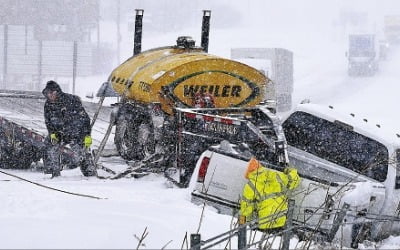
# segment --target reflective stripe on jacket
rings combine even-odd
[[[245,216],[247,222],[257,218],[259,219],[259,229],[270,229],[284,226],[286,222],[286,217],[288,192],[298,186],[300,182],[300,178],[297,173],[297,170],[293,168],[286,168],[284,173],[267,169],[261,166],[248,174],[249,181],[244,187],[240,205],[240,215]]]

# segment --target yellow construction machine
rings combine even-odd
[[[211,11],[203,10],[202,38],[200,47],[195,46],[195,41],[189,36],[178,37],[176,45],[152,49],[147,51],[141,51],[142,24],[143,10],[136,10],[134,55],[113,70],[108,79],[108,83],[121,98],[115,118],[116,132],[114,140],[120,155],[126,160],[142,160],[148,155],[154,154],[157,149],[157,145],[164,147],[174,144],[173,140],[174,120],[174,108],[206,107],[213,108],[252,107],[264,101],[265,89],[269,80],[262,72],[242,63],[207,53]]]

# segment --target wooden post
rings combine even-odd
[[[295,203],[295,201],[291,199],[291,200],[288,201],[288,207],[287,218],[285,228],[285,230],[282,237],[282,250],[289,250],[290,244],[291,235],[292,235],[291,229],[293,225],[293,214]]]

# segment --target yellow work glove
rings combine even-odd
[[[296,169],[293,167],[288,165],[288,166],[285,167],[284,172],[286,174],[288,174],[292,171],[296,171],[297,174],[297,169]]]
[[[84,145],[87,149],[88,148],[90,147],[92,143],[92,139],[90,135],[86,135],[88,136],[85,136],[84,141]]]
[[[56,134],[55,133],[51,133],[53,134],[50,134],[50,139],[52,144],[58,143],[59,139],[58,139]]]

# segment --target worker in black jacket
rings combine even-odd
[[[43,160],[46,173],[51,173],[53,177],[59,176],[62,169],[61,162],[61,146],[68,144],[74,153],[68,161],[81,168],[83,176],[91,176],[96,175],[96,169],[91,160],[88,150],[92,142],[91,133],[90,119],[83,106],[79,97],[63,92],[58,84],[54,81],[48,81],[42,92],[46,99],[44,107],[44,112],[45,122],[49,135],[48,139],[49,145],[45,151]]]

